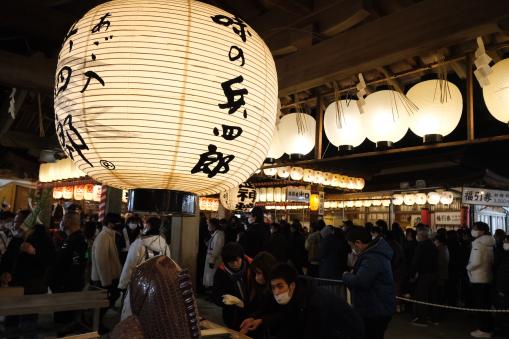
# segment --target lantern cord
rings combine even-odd
[[[341,101],[340,103],[340,99],[338,91],[338,85],[336,81],[333,81],[334,93],[334,97],[336,109],[336,124],[337,128],[341,129],[342,127],[342,119],[344,119],[344,115],[342,103]]]
[[[45,137],[45,134],[43,122],[42,108],[40,92],[37,96],[38,104],[38,109],[39,127],[39,136],[41,137]]]
[[[322,159],[323,159],[327,151],[329,146],[330,146],[330,142],[329,141],[325,149],[325,150],[322,155]]]

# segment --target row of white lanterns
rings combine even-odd
[[[310,207],[307,205],[291,205],[287,206],[277,205],[267,205],[266,204],[265,209],[270,210],[298,210],[307,209]]]
[[[296,167],[284,166],[285,167],[269,168],[263,169],[263,173],[268,176],[277,176],[283,179],[291,178],[293,180],[301,180],[305,182],[347,189],[358,190],[362,190],[365,185],[365,180],[362,178],[350,177],[329,172],[325,172],[308,169],[304,169],[300,167]]]
[[[361,200],[339,201],[324,201],[324,209],[348,208],[361,207],[381,206],[388,207],[390,204],[390,199],[375,199],[371,200]]]
[[[410,206],[415,204],[419,205],[423,205],[427,203],[431,205],[436,205],[440,203],[446,205],[451,204],[454,200],[454,194],[449,191],[444,191],[440,192],[418,193],[398,194],[394,194],[392,201],[394,205],[406,205]]]

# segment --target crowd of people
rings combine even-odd
[[[54,207],[52,223],[59,228],[49,229],[40,223],[30,228],[23,223],[30,213],[29,209],[16,212],[4,211],[0,214],[0,282],[2,287],[23,287],[25,295],[82,291],[86,288],[102,288],[107,290],[109,307],[113,307],[122,294],[122,319],[130,315],[127,288],[132,274],[136,266],[149,258],[159,255],[170,256],[170,249],[161,233],[161,218],[149,216],[143,219],[136,215],[130,214],[123,217],[115,213],[107,213],[102,222],[97,221],[97,216],[84,215],[78,205],[72,204],[64,209],[62,201]],[[9,333],[21,329],[27,338],[36,338],[38,314],[19,316],[7,316],[3,324]],[[60,326],[59,335],[73,333],[79,324],[76,312],[55,312],[54,319]],[[108,332],[102,321],[107,308],[103,308],[101,314],[100,334]]]
[[[255,208],[245,220],[233,216],[229,221],[202,218],[198,264],[203,273],[201,290],[210,293],[210,299],[222,307],[224,322],[230,327],[248,334],[254,338],[349,338],[382,338],[395,312],[407,312],[412,313],[412,324],[416,326],[437,325],[446,320],[446,314],[440,307],[397,300],[398,296],[437,305],[465,307],[478,309],[509,308],[509,238],[503,230],[497,230],[492,237],[487,223],[477,222],[469,229],[448,230],[440,228],[433,232],[423,223],[404,230],[396,222],[389,227],[384,220],[356,227],[351,221],[345,221],[342,227],[326,226],[322,219],[310,224],[312,230],[308,233],[298,220],[273,222],[265,216],[261,209]],[[490,338],[498,327],[509,338],[508,318],[495,319],[490,312],[480,312],[476,314],[477,328],[470,333],[471,337]],[[322,282],[336,281],[349,288],[352,294],[352,308],[320,286]]]
[[[412,325],[427,326],[448,320],[440,308],[424,304],[414,304],[396,300],[399,296],[428,303],[483,309],[509,309],[509,237],[500,229],[492,237],[488,224],[475,222],[471,229],[446,230],[441,228],[433,232],[424,224],[403,230],[396,222],[389,227],[383,219],[358,227],[348,220],[340,227],[334,227],[319,219],[311,224],[309,233],[298,220],[272,222],[260,207],[256,207],[242,218],[233,217],[229,220],[207,219],[201,215],[199,235],[197,290],[222,307],[224,324],[254,338],[382,338],[395,312],[410,312],[413,316]],[[85,216],[77,205],[65,206],[60,202],[53,210],[53,217],[59,228],[50,230],[40,223],[29,229],[24,223],[30,212],[24,209],[15,213],[4,211],[0,214],[0,283],[4,286],[23,286],[25,294],[61,293],[99,287],[107,290],[110,307],[122,298],[122,320],[131,315],[128,288],[130,278],[137,265],[156,255],[170,256],[170,249],[161,233],[161,218],[150,216],[107,214],[101,223],[95,216]],[[488,312],[481,312],[476,315],[477,328],[469,334],[475,338],[490,338],[498,327],[508,337],[509,323],[507,318],[498,319]],[[6,317],[4,323],[7,328],[19,328],[26,332],[36,328],[38,316],[34,315]],[[53,318],[64,325],[62,334],[72,332],[76,317],[76,312],[57,312]],[[334,290],[324,288],[323,282],[347,286],[351,293],[351,306]],[[100,332],[107,332],[102,323]],[[102,319],[107,308],[100,311]]]

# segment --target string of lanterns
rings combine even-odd
[[[102,185],[84,184],[86,185],[60,186],[54,187],[52,193],[53,199],[60,199],[62,198],[68,200],[72,199],[75,200],[83,200],[99,202],[101,197]]]
[[[200,197],[199,200],[199,209],[202,211],[210,211],[217,212],[219,208],[219,199],[215,198],[207,197]]]
[[[447,191],[443,191],[441,192],[417,193],[398,194],[394,194],[392,198],[393,204],[397,206],[405,204],[403,205],[411,206],[415,204],[419,205],[423,205],[427,203],[431,205],[436,205],[440,203],[444,205],[450,205],[454,200],[454,196],[453,192]]]
[[[264,168],[263,173],[268,176],[277,176],[283,179],[289,179],[296,181],[301,181],[313,184],[320,184],[324,186],[336,187],[339,188],[353,190],[362,190],[365,185],[365,181],[363,178],[351,177],[329,172],[325,172],[309,169],[305,169],[301,167],[295,167],[286,166],[282,167]]]
[[[324,209],[339,209],[361,207],[369,207],[373,206],[377,207],[379,206],[388,207],[390,204],[390,199],[374,199],[370,200],[360,200],[338,201],[324,201]]]

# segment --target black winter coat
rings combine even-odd
[[[341,279],[342,275],[347,269],[348,252],[350,252],[350,248],[346,240],[338,238],[335,234],[330,234],[321,240],[319,250],[320,265],[319,268],[319,277],[327,279]]]
[[[322,288],[315,286],[311,280],[302,277],[298,279],[294,295],[287,305],[275,305],[272,313],[262,317],[271,334],[279,339],[359,339],[364,338],[364,327],[363,322],[359,315],[344,301],[334,294]]]
[[[395,291],[395,286],[391,266],[391,260],[393,256],[393,252],[391,248],[383,238],[379,239],[371,243],[369,247],[359,255],[352,273],[344,273],[343,278],[345,285],[351,289],[353,306],[362,316],[367,318],[392,316],[395,311],[396,306]]]
[[[420,276],[431,274],[436,275],[438,272],[438,252],[432,240],[428,239],[417,243],[419,244],[416,247],[411,266],[410,267],[410,277],[413,278],[418,272]]]
[[[267,226],[263,223],[252,223],[248,228],[240,240],[240,242],[247,256],[253,257],[260,252],[266,249],[270,236],[270,232]]]
[[[57,250],[53,267],[51,268],[50,283],[50,287],[54,293],[81,291],[85,285],[86,252],[88,247],[85,237],[82,231],[78,230],[67,237],[62,244],[61,248]]]
[[[496,285],[496,289],[499,294],[502,293],[504,294],[506,298],[509,298],[509,251],[505,251],[501,253],[499,259],[500,259],[498,267],[496,274],[496,279],[495,283]]]
[[[277,231],[271,235],[267,247],[267,251],[273,255],[278,262],[286,263],[289,258],[290,246],[288,237],[281,231]]]

